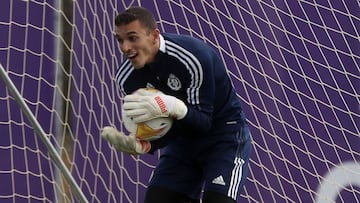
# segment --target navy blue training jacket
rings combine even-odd
[[[224,64],[215,51],[202,41],[190,36],[165,33],[162,33],[160,37],[160,49],[153,62],[140,69],[134,69],[129,60],[125,59],[116,73],[116,80],[123,95],[130,94],[139,88],[150,87],[156,88],[166,94],[174,96],[184,101],[188,108],[188,113],[184,118],[175,122],[173,127],[165,137],[173,137],[177,135],[189,137],[196,136],[210,136],[219,132],[232,130],[231,124],[245,122],[245,117],[242,111],[242,107],[228,76]],[[165,145],[169,139],[161,139],[154,142],[152,151]]]

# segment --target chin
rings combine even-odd
[[[138,55],[135,59],[134,57],[133,60],[130,60],[131,63],[135,69],[140,69],[144,67],[146,63],[146,62],[145,60],[141,60],[141,58],[138,58]]]
[[[138,69],[144,66],[144,64],[142,63],[140,63],[135,60],[133,60],[129,59],[132,65],[135,69]]]
[[[140,69],[145,66],[143,65],[145,64],[132,63],[132,64],[135,70],[136,69]]]

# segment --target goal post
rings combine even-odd
[[[226,65],[228,74],[243,105],[252,135],[253,145],[246,185],[241,194],[239,202],[360,202],[359,168],[360,164],[360,28],[360,1],[341,0],[331,1],[309,0],[288,1],[284,0],[199,0],[195,1],[175,0],[67,0],[68,8],[61,8],[59,2],[66,1],[34,0],[2,0],[0,8],[0,62],[43,132],[47,139],[55,148],[60,162],[62,158],[67,161],[63,167],[77,185],[70,191],[82,193],[89,202],[142,203],[149,179],[159,159],[161,150],[152,155],[130,156],[114,150],[100,135],[101,129],[109,124],[123,130],[121,115],[121,95],[114,79],[116,71],[123,59],[114,35],[114,19],[119,12],[132,6],[144,6],[153,12],[161,32],[167,32],[191,35],[209,44],[219,55]],[[57,163],[40,137],[34,134],[35,127],[20,109],[16,99],[0,80],[0,202],[49,202],[76,201],[68,191],[69,187],[62,183]],[[59,29],[60,20],[68,30],[62,34]],[[68,80],[63,85],[60,79],[64,77]]]
[[[72,191],[80,202],[86,203],[88,202],[86,198],[69,171],[61,157],[52,144],[48,138],[48,137],[37,120],[24,100],[14,84],[7,74],[1,63],[0,65],[0,75],[3,81],[12,94],[14,98],[19,105],[22,111],[28,119],[34,129],[46,147],[50,155],[50,157],[59,169],[67,182],[71,186]]]

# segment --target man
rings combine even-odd
[[[119,150],[131,154],[138,154],[151,153],[160,148],[165,147],[162,155],[150,181],[145,198],[146,203],[200,202],[202,196],[202,203],[235,203],[244,185],[248,169],[249,155],[251,147],[250,134],[240,102],[228,77],[224,65],[213,49],[201,41],[190,36],[160,33],[153,16],[146,8],[134,7],[126,10],[117,16],[115,22],[116,27],[115,32],[121,50],[126,58],[120,67],[116,75],[116,80],[124,96],[123,112],[137,122],[142,122],[153,118],[172,116],[175,120],[171,129],[164,137],[151,142],[137,139],[132,135],[127,136],[122,132],[118,132],[115,128],[107,126],[102,130],[102,136]],[[149,96],[141,89],[146,87],[156,88],[165,94],[159,97]]]

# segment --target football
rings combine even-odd
[[[135,123],[133,120],[123,113],[122,112],[122,117],[124,126],[130,133],[134,133],[138,139],[152,141],[150,140],[155,140],[160,138],[166,134],[169,131],[172,126],[173,122],[173,118],[169,117],[161,117],[146,121],[142,123]],[[152,88],[146,88],[146,89],[149,93],[150,94],[162,94],[162,92]]]

